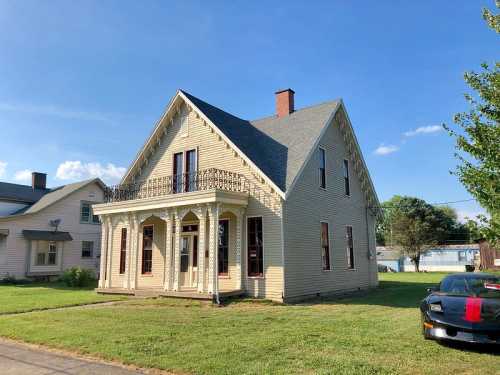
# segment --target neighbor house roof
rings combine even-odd
[[[47,189],[47,191],[44,195],[31,205],[28,206],[7,216],[0,217],[0,219],[13,217],[14,216],[33,214],[39,212],[44,209],[66,197],[80,189],[92,183],[97,183],[100,187],[104,189],[105,187],[104,183],[98,178],[96,178],[65,185],[51,189]]]
[[[2,182],[0,182],[0,200],[4,200],[16,202],[29,203],[33,203],[37,201],[44,195],[48,193],[51,189],[33,189],[32,186]]]

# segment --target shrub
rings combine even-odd
[[[61,281],[68,286],[73,287],[84,287],[92,285],[95,280],[94,272],[90,269],[87,269],[79,267],[73,267],[66,270],[61,277]]]
[[[7,274],[4,278],[0,279],[0,284],[14,285],[27,284],[32,282],[31,280],[23,279],[15,279],[17,278],[13,275]]]

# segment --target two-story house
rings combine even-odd
[[[31,186],[0,182],[0,279],[10,276],[18,279],[31,278],[53,278],[61,274],[65,269],[75,266],[80,266],[98,271],[101,233],[101,227],[98,216],[92,214],[92,204],[103,202],[104,184],[98,179],[84,181],[53,188],[46,188],[46,174],[33,172]]]
[[[105,203],[92,206],[103,222],[100,292],[138,294],[145,292],[150,294],[215,298],[235,294],[243,294],[280,301],[293,301],[313,296],[349,292],[376,286],[378,281],[375,254],[375,222],[378,200],[342,99],[296,110],[294,106],[294,91],[289,89],[276,92],[276,114],[262,119],[251,121],[241,119],[180,90],[176,93],[119,185],[105,191]]]

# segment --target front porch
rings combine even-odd
[[[116,189],[108,203],[93,206],[94,213],[100,215],[103,223],[100,276],[98,292],[124,294],[139,296],[164,296],[181,298],[218,299],[232,295],[239,295],[243,293],[242,276],[242,234],[245,209],[248,203],[248,194],[242,191],[232,191],[236,185],[230,183],[225,191],[221,185],[202,185],[210,189],[200,190],[201,183],[197,182],[194,190],[156,194],[157,190],[146,190],[146,194],[153,191],[155,196],[123,195],[123,191]],[[117,197],[116,191],[121,191]]]

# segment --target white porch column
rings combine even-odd
[[[138,219],[137,214],[134,213],[131,218],[130,250],[129,271],[130,285],[130,289],[137,289],[138,264],[139,244],[139,232],[140,224]]]
[[[236,217],[236,275],[236,288],[241,291],[242,287],[242,273],[243,269],[242,262],[242,242],[243,238],[242,233],[244,213],[244,209],[238,209]]]
[[[165,268],[164,273],[165,277],[164,278],[164,290],[172,290],[172,276],[173,272],[172,267],[172,251],[173,253],[172,244],[172,231],[173,221],[170,212],[166,211],[164,217],[166,229],[165,232]]]
[[[213,294],[215,290],[215,284],[214,286],[215,278],[215,270],[216,266],[215,261],[216,263],[215,256],[216,250],[215,234],[217,227],[217,219],[214,211],[214,207],[210,206],[209,211],[209,243],[208,241],[209,247],[208,272],[208,293]]]
[[[107,267],[106,280],[105,287],[107,288],[111,288],[112,286],[112,274],[113,244],[113,222],[112,217],[109,217],[107,223],[108,232],[107,249],[107,255],[106,253],[107,261]]]
[[[104,288],[105,284],[107,264],[107,244],[108,232],[107,220],[108,220],[107,216],[101,216],[101,220],[103,224],[101,227],[102,232],[101,233],[100,257],[99,281],[99,288]]]
[[[205,270],[205,260],[206,238],[206,207],[199,207],[198,212],[199,225],[198,238],[198,263],[197,267],[198,271],[198,292],[203,294],[204,290]]]
[[[180,282],[180,236],[182,228],[181,227],[181,217],[178,211],[174,212],[175,222],[175,229],[174,252],[174,264],[173,290],[178,291]]]

